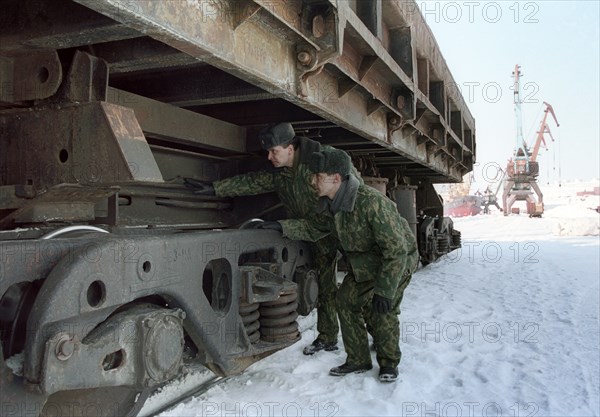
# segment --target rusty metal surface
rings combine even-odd
[[[344,129],[346,136],[352,135],[392,153],[380,166],[401,168],[408,176],[456,180],[472,168],[475,157],[475,132],[474,121],[460,94],[431,33],[414,2],[379,1],[375,2],[283,1],[169,1],[165,2],[118,0],[72,2],[61,0],[50,5],[48,1],[32,0],[19,9],[14,1],[8,1],[8,15],[23,23],[23,31],[17,40],[8,33],[0,32],[0,43],[6,48],[1,59],[6,61],[10,53],[26,51],[32,44],[63,48],[94,42],[93,54],[107,60],[116,84],[130,88],[137,94],[182,106],[197,106],[191,110],[220,116],[224,121],[234,121],[234,114],[245,113],[257,104],[280,97],[298,107],[286,108],[278,118],[279,107],[274,100],[267,105],[272,119],[296,120],[304,110],[316,121],[321,118]],[[81,21],[105,35],[96,37],[87,32],[75,33]],[[243,124],[264,123],[265,116],[252,115]],[[62,38],[65,44],[40,43],[39,38]],[[43,16],[53,24],[34,24]],[[224,104],[222,112],[211,104]],[[122,28],[127,28],[133,32],[125,35]],[[73,22],[61,15],[74,16]],[[186,74],[185,68],[195,69]],[[229,79],[220,74],[231,74]]]
[[[246,129],[241,127],[157,101],[121,90],[110,88],[108,96],[110,102],[133,109],[137,120],[146,135],[162,138],[168,138],[176,142],[197,145],[203,145],[210,148],[220,148],[241,153],[246,152]]]
[[[131,92],[159,101],[168,103],[176,106],[189,108],[195,106],[226,103],[247,102],[256,102],[260,100],[269,100],[273,98],[271,93],[247,83],[242,80],[208,65],[195,61],[194,65],[188,65],[178,68],[174,68],[168,71],[168,83],[164,82],[165,73],[156,71],[146,72],[136,71],[135,81],[127,74],[116,74],[112,77],[111,85],[121,90],[126,89]],[[117,65],[129,65],[127,61],[118,61]],[[156,60],[162,62],[165,56],[158,56]],[[111,67],[111,74],[113,71],[114,63]],[[189,56],[179,52],[182,55]]]
[[[7,185],[5,186],[0,186],[0,210],[7,209],[15,209],[23,206],[26,200],[29,199],[34,198],[36,195],[35,191],[32,186],[14,185]]]
[[[236,223],[231,200],[227,199],[195,195],[188,189],[179,184],[141,183],[124,183],[120,185],[118,211],[112,223],[108,222],[111,226],[149,227],[155,230],[176,228],[185,229],[206,229],[225,228]],[[107,219],[99,219],[96,223],[107,224]]]
[[[144,37],[139,38],[118,40],[108,42],[104,42],[94,45],[94,55],[105,60],[109,66],[111,75],[123,74],[134,71],[136,72],[160,68],[165,69],[197,65],[199,61],[192,57],[176,49],[150,38]]]
[[[108,84],[108,67],[105,61],[96,57],[80,51],[76,51],[70,67],[69,72],[55,100],[61,102],[80,102],[105,101],[106,99]]]
[[[117,192],[118,187],[101,187],[89,188],[76,185],[62,184],[53,187],[49,190],[34,198],[24,200],[19,208],[0,220],[0,228],[6,228],[14,224],[25,223],[43,223],[55,221],[73,221],[77,222],[94,220],[94,207],[99,201],[103,200]]]
[[[57,91],[62,79],[62,68],[56,51],[39,50],[37,51],[15,51],[8,53],[0,54],[0,103],[20,102],[48,98]]]
[[[20,0],[3,0],[0,18],[0,55],[4,51],[46,49],[57,49],[88,45],[118,39],[126,39],[141,36],[140,33],[127,26],[98,14],[87,8],[78,5],[69,0],[31,0],[24,2]]]
[[[399,33],[398,42],[405,43],[409,40],[415,45],[409,65],[405,59],[402,63],[405,68],[413,67],[412,77],[406,74],[381,41],[371,33],[346,2],[338,2],[336,10],[327,2],[317,2],[319,7],[292,1],[263,4],[261,10],[250,10],[247,2],[220,1],[216,2],[196,2],[102,1],[78,0],[83,4],[171,46],[266,90],[369,140],[387,148],[455,181],[473,166],[474,151],[471,138],[474,133],[474,123],[461,98],[447,97],[444,87],[453,83],[448,70],[440,62],[440,55],[424,22],[411,18],[415,29],[410,33]],[[429,52],[431,62],[426,66],[436,72],[436,79],[443,80],[440,110],[434,105],[436,91],[418,91],[418,71],[414,70],[417,50]],[[341,81],[347,84],[347,77],[358,85],[340,96],[338,86]],[[360,71],[361,65],[370,57],[376,58],[372,69]],[[448,111],[454,107],[458,109],[454,116],[459,122],[452,123]],[[433,132],[436,128],[441,131],[437,141]],[[417,107],[423,110],[417,123]],[[429,138],[425,142],[416,140],[418,136]],[[388,85],[380,83],[387,79]]]
[[[0,156],[0,175],[2,184],[22,184],[31,185],[39,191],[61,183],[89,184],[109,184],[121,181],[162,181],[162,177],[132,110],[108,103],[93,102],[79,105],[66,106],[61,108],[16,110],[0,113],[0,124],[6,133],[3,152]]]

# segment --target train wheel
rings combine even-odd
[[[36,297],[42,285],[42,280],[32,282],[24,282],[12,285],[0,298],[0,334],[4,355],[8,358],[23,351],[25,342],[27,319],[32,308]]]

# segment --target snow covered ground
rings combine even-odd
[[[526,215],[504,217],[499,213],[456,219],[455,227],[462,231],[463,248],[416,272],[405,294],[401,318],[401,347],[403,352],[399,380],[393,384],[381,384],[376,379],[378,368],[363,374],[339,378],[328,376],[328,369],[345,361],[344,351],[318,353],[311,357],[302,355],[302,348],[316,337],[314,313],[300,321],[304,340],[253,365],[241,375],[162,415],[174,417],[201,416],[460,416],[600,416],[600,284],[600,215],[589,208],[600,205],[599,196],[576,197],[575,191],[591,190],[589,183],[545,189],[546,213],[542,219],[531,219]]]

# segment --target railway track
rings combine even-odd
[[[150,394],[139,413],[136,417],[155,417],[174,409],[181,404],[186,404],[196,397],[198,397],[212,388],[229,380],[233,380],[236,376],[222,377],[216,376],[213,372],[200,364],[186,364],[187,369],[184,375],[175,381],[171,382]],[[316,313],[305,316],[298,317],[297,321],[300,334],[304,337],[306,332],[312,332],[316,331]],[[336,276],[339,282],[344,279],[345,273],[339,271]]]
[[[162,387],[150,396],[139,413],[137,417],[148,417],[157,416],[173,409],[181,404],[185,404],[216,386],[230,379],[232,377],[223,377],[217,376],[207,369],[204,368],[200,369],[196,369],[188,373],[184,378],[177,380]]]

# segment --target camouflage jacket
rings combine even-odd
[[[315,211],[319,199],[316,191],[312,184],[313,173],[308,169],[308,162],[312,153],[320,151],[331,147],[305,137],[299,137],[299,146],[295,158],[293,167],[280,168],[273,171],[260,171],[236,176],[219,181],[213,183],[216,195],[220,197],[228,197],[254,195],[275,192],[286,209],[288,217],[297,219],[302,218],[315,218]],[[363,184],[362,178],[353,166],[352,171]]]
[[[294,218],[303,218],[309,216],[314,210],[318,201],[318,196],[312,184],[312,173],[307,166],[311,154],[321,150],[321,144],[308,138],[300,137],[300,142],[293,167],[286,167],[271,171],[260,171],[236,176],[219,181],[213,183],[216,195],[222,197],[253,195],[275,192],[286,209],[288,216]]]
[[[330,200],[326,198],[320,199],[319,209],[323,215],[319,223],[296,220],[282,220],[284,236],[293,239],[315,241],[330,233],[335,234],[345,253],[357,282],[375,280],[374,293],[392,299],[399,285],[416,269],[418,258],[416,240],[410,229],[406,220],[399,215],[395,203],[376,190],[368,186],[360,185],[356,179],[351,177],[346,196],[338,212],[333,215],[333,221],[328,220],[331,216],[327,209]]]

